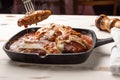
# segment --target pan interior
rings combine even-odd
[[[75,55],[75,54],[83,54],[87,52],[91,52],[93,49],[96,43],[96,36],[95,33],[92,31],[87,29],[73,29],[76,30],[78,32],[82,33],[81,33],[89,36],[92,37],[92,47],[88,51],[85,51],[85,52],[80,52],[80,53],[70,53],[70,54],[67,53],[66,54],[64,53],[64,54],[50,54],[50,55]],[[21,31],[15,35],[10,40],[8,40],[8,42],[6,43],[4,49],[10,52],[13,52],[13,51],[10,50],[10,46],[14,41],[18,40],[20,37],[22,37],[24,34],[31,33],[37,31],[39,28],[38,27],[35,27],[35,28],[30,28]],[[18,53],[18,52],[14,52],[14,53]],[[22,54],[26,54],[26,53],[22,53]],[[31,55],[32,53],[30,53]],[[21,54],[21,53],[20,53]],[[27,53],[28,54],[28,53]],[[33,54],[34,54],[34,53]]]

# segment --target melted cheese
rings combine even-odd
[[[80,39],[81,34],[73,30],[71,27],[57,24],[51,23],[53,24],[49,24],[44,26],[36,31],[35,34],[27,34],[23,36],[23,37],[19,39],[19,43],[23,42],[22,43],[22,45],[20,44],[18,44],[17,48],[15,48],[20,50],[21,48],[24,49],[22,48],[27,49],[40,49],[46,51],[48,53],[62,53],[64,50],[65,43],[71,43],[69,42],[74,41],[78,43],[79,44],[81,44],[85,49],[86,47],[86,45],[81,38]],[[11,48],[14,48],[12,47],[16,45],[14,44],[13,44]]]

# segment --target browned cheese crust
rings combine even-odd
[[[17,52],[34,53],[38,53],[43,55],[44,54],[52,54],[69,53],[74,53],[86,51],[90,49],[92,45],[92,37],[88,35],[82,34],[81,33],[74,30],[69,26],[66,26],[58,24],[50,23],[52,24],[45,25],[36,31],[37,32],[32,33],[28,33],[24,35],[24,36],[20,38],[16,41],[10,46],[10,49]]]

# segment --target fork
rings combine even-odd
[[[28,13],[35,10],[33,4],[31,0],[22,0],[25,8],[27,12]]]

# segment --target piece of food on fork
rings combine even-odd
[[[37,23],[46,19],[51,15],[51,11],[49,10],[35,10],[37,11],[33,11],[27,14],[18,20],[18,26],[24,26],[26,28],[29,26],[27,25],[37,24]]]

